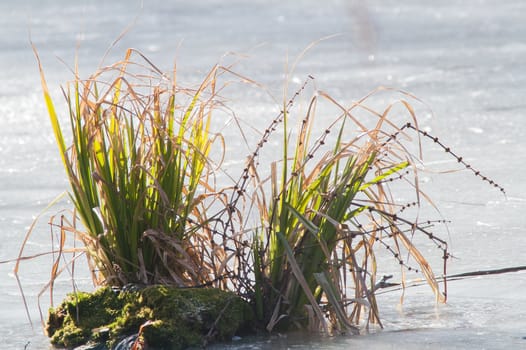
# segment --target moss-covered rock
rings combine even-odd
[[[227,340],[237,333],[251,328],[253,321],[252,311],[249,305],[235,294],[215,289],[181,289],[164,286],[150,286],[141,290],[131,291],[114,291],[108,287],[99,289],[93,293],[78,292],[69,295],[59,307],[50,310],[46,330],[54,345],[70,348],[89,342],[104,343],[110,348],[116,345],[120,339],[133,334],[138,334],[146,349],[182,349],[191,346],[199,346],[205,342]]]

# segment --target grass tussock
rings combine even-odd
[[[240,169],[238,180],[231,183],[217,182],[216,176],[225,152],[226,136],[210,131],[217,109],[222,106],[220,78],[225,74],[244,80],[227,68],[216,66],[205,77],[199,87],[192,89],[182,88],[176,82],[176,70],[168,77],[138,52],[129,49],[123,61],[99,70],[84,81],[78,77],[63,89],[68,108],[71,145],[67,145],[63,128],[40,66],[45,99],[56,140],[71,187],[71,197],[75,207],[74,215],[58,224],[61,235],[60,250],[69,234],[82,241],[96,284],[122,287],[127,284],[165,284],[183,287],[214,287],[233,291],[251,303],[260,326],[268,329],[308,328],[330,332],[358,332],[360,327],[375,323],[381,325],[376,291],[386,285],[386,278],[379,279],[379,255],[386,251],[403,276],[410,271],[423,275],[438,301],[445,301],[447,294],[446,284],[441,288],[433,269],[416,242],[425,241],[438,248],[442,278],[446,273],[447,261],[450,257],[446,241],[434,233],[434,221],[405,214],[426,201],[432,203],[419,187],[420,155],[411,153],[412,146],[421,151],[423,141],[431,140],[484,180],[503,191],[499,185],[483,176],[437,139],[418,128],[418,121],[410,102],[417,100],[409,93],[390,91],[401,98],[378,113],[367,104],[375,92],[347,107],[319,89],[300,107],[299,99],[304,98],[306,87],[314,85],[312,77],[284,103],[279,114],[271,120]],[[399,204],[391,189],[394,184],[412,194],[412,199]],[[391,113],[397,105],[406,114],[402,122],[393,120]],[[270,141],[277,141],[281,149],[276,149]],[[59,271],[54,267],[53,280]],[[75,224],[78,217],[83,225]]]
[[[166,77],[153,66],[143,67],[129,60],[134,52],[129,49],[124,60],[97,72],[85,80],[77,79],[62,90],[68,105],[72,144],[67,147],[60,121],[43,78],[44,93],[52,126],[71,187],[71,197],[85,230],[74,230],[87,249],[98,283],[122,286],[128,283],[192,285],[206,284],[224,274],[223,260],[228,260],[227,253],[219,246],[208,249],[211,238],[207,206],[214,200],[222,200],[211,184],[215,164],[210,162],[209,154],[213,146],[222,147],[221,135],[211,134],[209,130],[215,101],[215,83],[218,68],[214,67],[196,90],[181,89],[175,84],[176,76]],[[153,74],[146,77],[129,72],[143,68]]]

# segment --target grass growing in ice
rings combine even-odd
[[[449,256],[447,243],[432,231],[432,221],[404,218],[405,209],[429,199],[420,191],[418,181],[418,157],[410,152],[407,142],[421,148],[421,140],[431,139],[478,176],[483,176],[438,140],[418,128],[417,118],[409,101],[416,99],[403,92],[397,104],[405,110],[405,122],[398,125],[391,118],[392,103],[379,113],[366,105],[371,95],[345,107],[323,91],[316,91],[303,110],[296,108],[296,100],[302,96],[312,77],[288,100],[284,101],[281,113],[272,119],[241,168],[237,182],[218,184],[215,175],[229,140],[209,129],[222,102],[217,93],[223,88],[219,78],[225,74],[240,78],[227,68],[214,66],[197,89],[183,88],[176,83],[176,75],[165,75],[137,51],[128,50],[124,60],[99,70],[85,80],[78,77],[63,89],[69,112],[69,131],[73,141],[68,145],[41,68],[44,95],[57,144],[71,187],[71,197],[75,207],[73,217],[58,224],[62,248],[70,235],[82,241],[96,284],[121,287],[127,284],[164,284],[182,287],[214,287],[234,291],[252,304],[259,324],[269,330],[296,327],[355,333],[364,324],[381,323],[375,293],[385,281],[378,278],[377,253],[387,250],[404,273],[409,270],[422,274],[440,302],[445,300],[447,291],[441,290],[431,266],[414,242],[417,235],[437,246],[444,261],[441,272],[444,277]],[[414,195],[413,201],[398,204],[390,189],[392,182],[406,186]],[[261,156],[276,138],[281,147],[270,151],[276,158]],[[326,107],[335,114],[331,117],[324,112]],[[54,268],[51,280],[55,279],[59,270]],[[482,179],[501,189],[493,180]],[[78,216],[83,227],[74,224]]]

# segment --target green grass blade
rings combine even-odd
[[[41,80],[41,84],[43,91],[44,98],[48,112],[53,131],[59,150],[60,156],[65,167],[69,174],[70,168],[66,153],[66,147],[65,142],[60,125],[59,119],[54,106],[45,77],[44,71],[42,66],[41,61],[35,46],[32,43],[31,45],[37,61]]]
[[[391,175],[400,171],[408,167],[411,164],[407,161],[406,161],[399,163],[392,166],[386,171],[382,173],[383,174],[377,176],[373,179],[364,184],[360,187],[360,191],[364,191],[365,190],[372,185],[378,184],[381,181],[385,179]]]
[[[323,290],[331,306],[334,310],[338,320],[345,328],[353,334],[359,334],[359,330],[349,322],[349,320],[343,307],[341,298],[337,288],[330,277],[328,278],[326,272],[314,273],[315,279]]]
[[[288,262],[297,281],[302,288],[303,292],[309,301],[315,313],[325,332],[329,332],[327,326],[323,313],[306,280],[294,256],[294,254],[285,236],[280,232],[276,232],[277,236],[280,240],[285,250],[287,256]]]

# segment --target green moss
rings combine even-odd
[[[68,348],[76,346],[82,344],[86,341],[88,335],[86,331],[76,326],[72,323],[66,322],[63,327],[59,329],[55,332],[51,338],[51,342],[56,345],[63,346]]]
[[[46,330],[51,339],[52,343],[59,346],[70,347],[84,343],[92,337],[92,330],[112,322],[119,313],[123,303],[119,295],[110,288],[102,288],[92,293],[79,292],[68,295],[61,305],[55,309],[50,309]]]
[[[148,344],[165,347],[169,344],[180,344],[184,347],[201,345],[204,336],[210,335],[212,340],[226,340],[230,338],[251,319],[251,313],[246,304],[234,294],[225,292],[215,289],[172,289],[164,287],[146,288],[142,294],[144,304],[153,310],[153,318],[160,321],[145,328],[144,337]],[[164,339],[167,343],[156,343],[160,339]]]
[[[50,310],[47,326],[47,331],[52,343],[59,346],[71,347],[91,341],[100,342],[104,339],[109,347],[113,346],[122,338],[131,334],[137,334],[142,327],[141,336],[150,348],[181,349],[190,346],[199,346],[205,341],[215,341],[228,340],[236,333],[250,328],[253,321],[252,311],[246,302],[232,293],[214,289],[180,289],[163,286],[152,286],[138,291],[122,292],[115,292],[108,288],[102,288],[93,293],[78,293],[69,295],[59,307]],[[104,329],[104,336],[101,335],[100,329]]]

